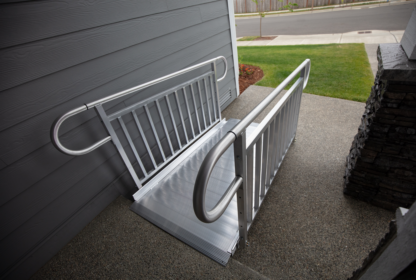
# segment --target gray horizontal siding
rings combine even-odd
[[[96,27],[124,21],[145,16],[169,11],[165,0],[142,1],[138,0],[116,1],[74,1],[70,0],[58,1],[49,0],[47,1],[32,1],[11,5],[3,5],[0,17],[0,25],[4,27],[1,30],[2,39],[0,43],[0,48],[8,47],[36,41]]]
[[[11,126],[23,119],[30,117],[75,97],[84,91],[127,73],[157,60],[154,56],[166,56],[165,51],[173,52],[183,49],[187,42],[182,42],[200,32],[197,27],[178,34],[172,32],[179,30],[174,27],[166,28],[164,24],[173,25],[180,21],[182,29],[200,23],[201,13],[197,7],[192,7],[169,13],[169,17],[178,18],[182,20],[161,20],[163,14],[157,14],[155,19],[148,19],[140,24],[130,24],[123,22],[124,26],[128,26],[129,31],[125,34],[118,28],[109,32],[114,36],[121,33],[128,39],[120,40],[124,37],[116,37],[114,41],[127,41],[128,44],[114,43],[111,36],[103,39],[97,45],[95,37],[100,37],[107,32],[101,29],[97,36],[93,33],[83,36],[87,42],[81,43],[77,33],[72,34],[69,38],[65,34],[63,42],[56,42],[55,51],[56,55],[51,55],[49,50],[31,53],[22,52],[30,57],[23,58],[27,63],[16,62],[15,66],[11,66],[19,55],[3,55],[0,50],[0,72],[2,76],[8,77],[8,72],[23,85],[11,89],[7,92],[3,91],[11,84],[15,85],[16,81],[7,81],[10,79],[1,79],[0,86],[0,108],[1,130]],[[51,72],[56,73],[51,79],[60,82],[54,86],[59,90],[53,91],[49,84],[45,84],[45,80],[37,79],[42,75],[51,74]],[[143,36],[147,39],[160,37],[156,40],[148,41],[144,44],[133,44],[129,38],[133,36],[139,38]],[[102,46],[118,44],[120,51],[115,52],[111,47],[101,53]],[[154,28],[139,28],[143,31],[135,34],[134,30],[143,24],[147,26],[152,25],[148,22],[153,23]],[[27,98],[27,92],[31,92],[31,100],[27,100],[26,104],[22,104],[22,100]],[[7,106],[4,100],[11,95],[15,96],[12,101],[8,99]],[[34,80],[32,84],[27,86],[28,79]],[[67,87],[79,87],[83,86],[82,90]],[[202,31],[199,38],[203,40],[204,33]],[[31,85],[42,87],[35,90]],[[106,29],[112,29],[113,25],[108,25]],[[164,29],[172,30],[169,35]],[[101,55],[97,60],[96,52]],[[63,73],[62,69],[70,70]],[[30,76],[27,72],[35,73]],[[63,37],[53,39],[57,41]],[[43,45],[39,41],[36,45]],[[12,53],[14,50],[5,50]],[[77,64],[81,67],[72,67]],[[31,55],[37,58],[31,59]],[[61,94],[65,89],[65,95]],[[150,36],[144,34],[155,34]],[[164,25],[159,25],[161,21]],[[90,63],[84,63],[90,60]]]
[[[199,7],[195,6],[130,20],[80,31],[22,45],[0,51],[0,62],[1,62],[0,75],[5,78],[0,81],[0,91],[10,88],[15,86],[73,66],[138,44],[197,24],[202,22]]]
[[[143,48],[139,47],[120,51],[111,56],[103,57],[59,72],[17,87],[7,92],[0,93],[0,97],[17,96],[30,92],[38,95],[36,103],[26,101],[25,107],[18,108],[26,117],[18,115],[13,119],[4,120],[4,125],[15,126],[0,132],[0,159],[7,163],[11,163],[18,159],[19,155],[28,153],[39,147],[31,141],[34,133],[40,135],[36,138],[44,144],[49,143],[49,136],[43,132],[49,130],[51,114],[55,117],[64,112],[78,106],[84,102],[89,102],[147,81],[179,69],[178,62],[184,67],[193,64],[192,59],[187,59],[187,54],[193,53],[205,55],[209,55],[213,50],[204,42],[208,40],[217,46],[229,46],[229,32],[224,25],[228,22],[226,17],[222,17],[215,20],[210,24],[189,28],[157,39],[155,45],[150,41],[143,44]],[[88,116],[95,116],[89,112],[78,117],[72,118],[70,124],[63,127],[64,132],[84,122]],[[150,65],[154,68],[160,68],[158,72],[148,72]],[[34,126],[39,127],[37,131],[25,130]],[[30,111],[23,111],[26,106],[33,106]],[[18,142],[8,140],[19,138]],[[171,56],[165,55],[169,51]],[[46,114],[47,108],[51,108]],[[184,49],[184,45],[189,47]],[[233,64],[229,64],[231,68]]]
[[[220,55],[226,56],[228,63],[227,76],[219,85],[220,94],[229,90],[236,96],[232,50],[226,1],[125,1],[121,0],[83,1],[61,1],[57,3],[49,0],[2,4],[0,11],[0,33],[5,39],[0,42],[0,75],[5,78],[0,83],[0,180],[3,186],[0,190],[0,222],[2,226],[0,237],[0,275],[12,277],[27,277],[43,264],[119,194],[130,195],[135,187],[113,145],[109,143],[86,156],[72,157],[59,153],[50,142],[49,131],[53,120],[67,111],[86,103]],[[107,135],[94,111],[88,111],[67,121],[62,128],[62,143],[74,149],[86,147]],[[202,73],[203,69],[186,75],[168,83],[164,83],[109,104],[105,109],[110,112],[123,108],[132,102],[139,101]],[[147,151],[139,146],[139,154],[148,159]],[[224,68],[220,62],[217,66],[219,76],[223,73]],[[169,135],[173,137],[173,126],[168,124]],[[133,139],[140,145],[138,134],[132,134]],[[127,117],[125,121],[127,126],[133,125],[132,120]],[[156,144],[151,142],[152,150],[157,151]],[[122,144],[127,145],[126,139],[121,137]],[[144,124],[144,130],[149,132],[150,128]],[[168,150],[165,138],[162,143]],[[131,151],[128,156],[134,161]],[[161,120],[155,119],[156,126]],[[114,126],[120,132],[120,127]]]
[[[55,254],[64,246],[95,217],[108,205],[116,198],[120,195],[119,194],[116,182],[105,187],[100,193],[95,195],[94,199],[90,201],[80,209],[72,217],[56,228],[49,238],[43,239],[30,253],[31,258],[23,258],[19,261],[15,263],[13,269],[10,270],[6,278],[13,279],[24,279],[36,272],[41,267]]]

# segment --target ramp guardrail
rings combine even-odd
[[[194,211],[199,220],[206,223],[211,223],[217,220],[224,212],[235,194],[237,194],[238,218],[240,237],[240,241],[247,242],[247,234],[253,220],[285,156],[288,149],[295,138],[299,113],[302,92],[308,81],[311,64],[311,60],[307,59],[295,70],[270,94],[254,109],[221,139],[207,154],[200,168],[194,185],[193,202]],[[210,177],[215,165],[224,153],[234,143],[235,178],[217,204],[210,210],[206,211],[205,200],[205,195]],[[249,139],[246,139],[246,129],[254,120],[272,101],[299,74],[301,75],[274,107],[251,135]]]

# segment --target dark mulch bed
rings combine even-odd
[[[240,94],[251,85],[255,84],[257,82],[262,79],[264,75],[263,71],[259,67],[245,64],[239,64],[239,82]]]
[[[259,37],[253,40],[256,41],[271,40],[275,39],[275,38],[279,36],[269,36],[265,37]]]

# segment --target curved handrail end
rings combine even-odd
[[[202,163],[197,175],[194,186],[193,199],[193,205],[196,216],[202,221],[206,223],[210,223],[213,222],[219,218],[225,210],[234,193],[230,194],[230,192],[235,187],[232,183],[227,190],[224,196],[220,200],[214,208],[209,211],[206,210],[205,203],[205,196],[208,185],[208,182],[212,172],[217,162],[228,148],[233,144],[236,138],[233,133],[229,132],[209,151]]]
[[[226,58],[224,56],[220,56],[215,59],[217,59],[221,58],[223,60],[225,65],[224,72],[223,76],[221,78],[217,79],[217,82],[219,82],[223,80],[225,78],[228,71],[228,64]]]
[[[84,149],[80,150],[73,150],[69,149],[62,145],[59,139],[59,131],[60,127],[64,121],[71,117],[85,111],[89,108],[85,105],[81,106],[68,112],[58,118],[53,122],[50,134],[52,144],[61,152],[68,155],[77,156],[83,155],[88,153],[94,150],[103,145],[111,140],[111,136],[109,136]]]

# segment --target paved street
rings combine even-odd
[[[312,13],[308,12],[295,13],[284,15],[270,15],[263,18],[262,34],[267,35],[295,35],[324,34],[343,33],[360,30],[404,30],[406,27],[411,14],[415,6],[415,1],[410,3],[397,3],[390,5],[385,4],[379,7],[377,5],[359,6],[352,8],[345,8],[338,10],[330,10]],[[259,17],[249,17],[247,18],[236,18],[237,30],[237,37],[259,35]]]

